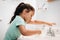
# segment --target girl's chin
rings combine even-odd
[[[26,21],[28,23],[31,21]]]

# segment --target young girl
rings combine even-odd
[[[33,14],[34,16],[34,11],[35,11],[33,7],[31,5],[23,3],[20,3],[17,7],[14,13],[14,15],[11,20],[10,23],[11,24],[9,28],[6,33],[4,40],[17,40],[17,39],[21,34],[25,36],[27,36],[37,34],[41,34],[41,31],[39,30],[27,30],[25,27],[25,26],[27,23],[34,24],[46,24],[50,26],[51,26],[55,23],[51,23],[40,21],[38,21],[34,20],[36,21],[31,21]]]

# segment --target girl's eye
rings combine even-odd
[[[31,16],[33,16],[32,14]]]
[[[31,16],[32,18],[32,15]]]

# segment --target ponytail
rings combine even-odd
[[[15,19],[16,15],[19,15],[20,10],[19,12],[20,6],[24,5],[23,1],[22,3],[19,4],[16,9],[14,13],[14,16],[12,17],[10,22],[8,23],[10,23]]]
[[[15,19],[16,15],[14,15],[11,19],[10,23]]]

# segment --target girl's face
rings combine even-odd
[[[30,11],[30,12],[26,14],[25,19],[27,22],[30,22],[32,18],[33,14],[34,16],[34,11]]]
[[[24,18],[26,22],[30,22],[32,18],[33,14],[34,16],[34,11],[31,11],[27,12],[27,10],[24,10],[23,12]]]

